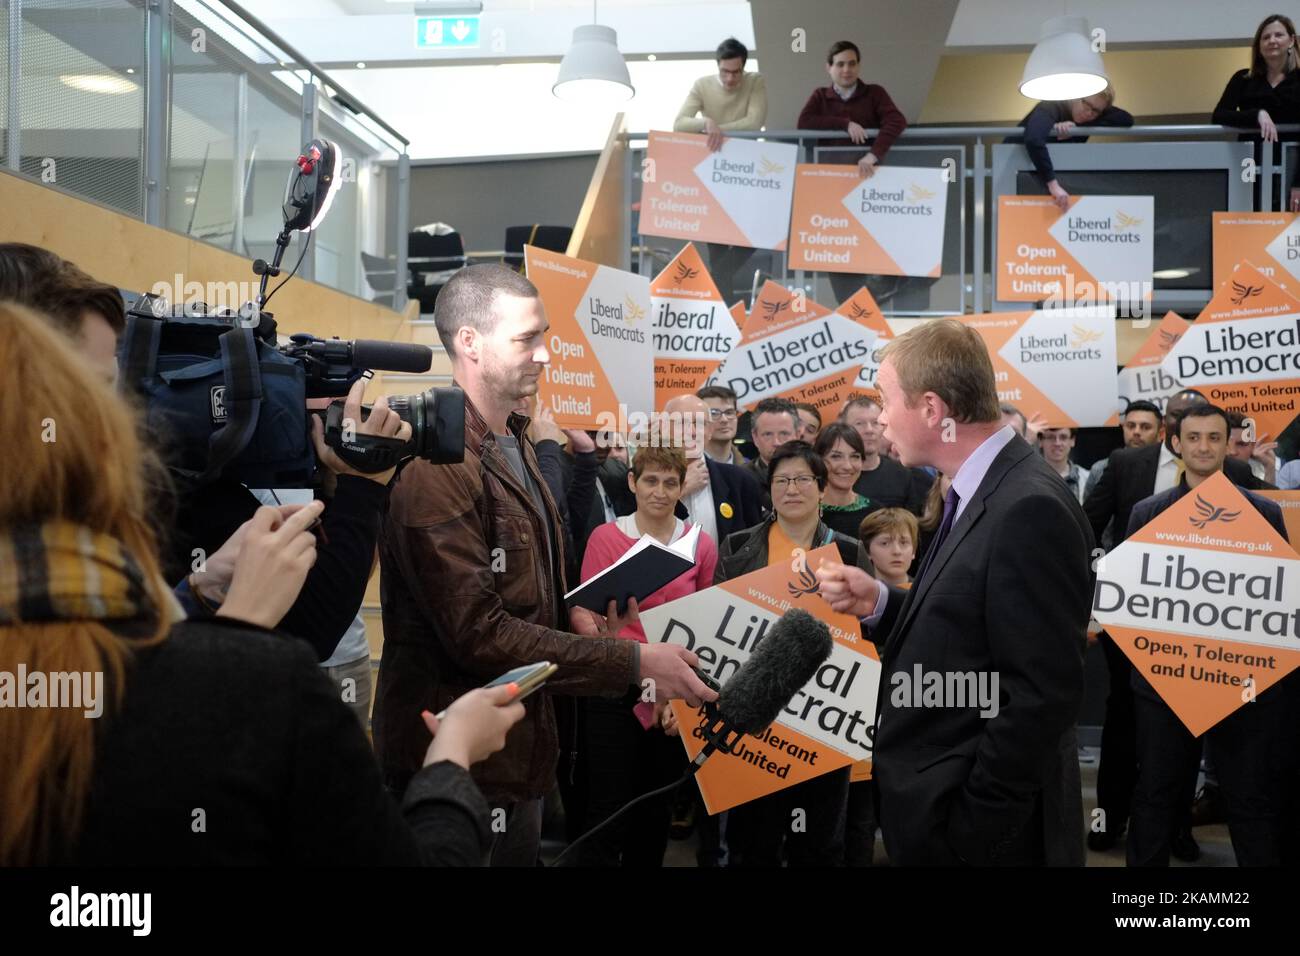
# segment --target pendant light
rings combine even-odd
[[[635,94],[626,64],[618,48],[616,30],[596,24],[596,2],[593,0],[593,24],[575,27],[572,43],[562,62],[553,90],[555,96],[566,101],[596,106],[612,105],[632,98]]]
[[[1039,40],[1027,60],[1019,90],[1023,95],[1032,99],[1051,101],[1083,98],[1100,92],[1109,85],[1100,54],[1093,49],[1088,22],[1084,17],[1062,16],[1048,21],[1043,25]]]

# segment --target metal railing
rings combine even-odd
[[[285,183],[302,143],[321,134],[341,146],[343,187],[354,186],[350,197],[341,192],[310,246],[292,248],[285,258],[293,262],[305,251],[297,274],[354,294],[365,294],[360,251],[391,255],[398,275],[406,274],[406,211],[409,204],[408,139],[338,81],[238,3],[221,0],[99,0],[59,4],[0,0],[0,50],[6,68],[0,71],[1,167],[56,188],[250,257],[264,254],[274,238]],[[384,201],[382,160],[397,159],[397,221],[379,226]],[[394,284],[394,309],[405,306],[406,283]]]
[[[1134,191],[1123,187],[1124,174],[1211,171],[1222,176],[1223,201],[1216,211],[1275,211],[1295,173],[1300,125],[1277,127],[1285,140],[1279,162],[1272,150],[1249,138],[1254,131],[1211,124],[1076,127],[1071,134],[1113,141],[1076,144],[1049,142],[1054,164],[1067,182],[1072,173],[1105,173],[1121,194]],[[957,236],[946,238],[944,280],[956,279],[956,295],[939,309],[892,309],[882,303],[885,312],[898,316],[946,315],[1013,307],[996,301],[991,247],[996,243],[997,196],[1016,193],[1015,174],[1033,169],[1023,145],[1003,144],[1005,138],[1024,136],[1019,126],[910,126],[897,138],[885,162],[905,166],[905,154],[922,155],[933,166],[936,152],[948,150],[956,160],[949,206],[956,205]],[[868,130],[868,144],[853,144],[846,131],[766,130],[727,132],[728,137],[798,144],[802,163],[825,161],[833,152],[866,151],[879,130]],[[684,241],[643,236],[633,227],[627,236],[634,269],[647,275],[657,271],[658,259],[672,256]],[[755,270],[756,280],[764,276],[814,294],[816,275],[789,269],[785,253],[759,254],[769,265]],[[631,132],[623,176],[630,201],[638,199],[640,164],[648,138],[647,132]],[[1172,307],[1193,308],[1209,299],[1206,290],[1166,290],[1164,298]],[[1204,236],[1208,244],[1209,216],[1204,217]]]

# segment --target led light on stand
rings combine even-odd
[[[341,160],[340,152],[336,144],[326,141],[330,147],[325,153],[321,161],[329,163],[328,184],[325,198],[316,214],[312,219],[310,224],[304,228],[303,232],[309,232],[316,228],[324,219],[341,185],[341,181],[338,174]]]
[[[1081,98],[1101,92],[1109,84],[1100,53],[1092,48],[1087,18],[1063,16],[1048,21],[1043,25],[1039,40],[1027,60],[1019,89],[1023,96],[1044,101],[1055,101]]]

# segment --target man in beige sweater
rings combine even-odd
[[[748,49],[736,38],[727,38],[716,50],[718,73],[700,78],[694,83],[674,123],[674,131],[701,133],[707,134],[709,148],[715,152],[722,148],[726,130],[762,130],[766,120],[767,104],[765,81],[758,73],[744,71],[748,56]],[[707,243],[709,270],[725,300],[730,302],[735,295],[734,280],[736,273],[754,253],[750,248]]]

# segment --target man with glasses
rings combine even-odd
[[[1039,434],[1039,448],[1044,458],[1056,473],[1061,476],[1072,493],[1081,504],[1084,499],[1089,470],[1070,460],[1070,455],[1077,440],[1077,430],[1073,428],[1045,428]]]
[[[664,405],[664,413],[681,426],[673,444],[680,440],[688,465],[677,509],[677,516],[699,526],[719,545],[732,532],[753,526],[762,520],[762,490],[752,475],[744,468],[715,461],[704,453],[714,427],[705,401],[696,395],[684,394],[671,399]],[[696,427],[697,422],[704,422],[702,430]]]
[[[756,72],[744,72],[749,50],[733,36],[722,42],[716,50],[717,73],[700,78],[692,87],[674,123],[674,131],[707,134],[709,150],[716,152],[722,149],[726,131],[756,131],[762,129],[766,121],[767,103],[765,80]],[[715,283],[728,301],[734,296],[734,277],[753,254],[753,248],[707,243],[709,269]]]
[[[1048,139],[1054,137],[1061,142],[1080,143],[1087,142],[1088,137],[1074,134],[1075,126],[1131,127],[1134,122],[1132,114],[1114,106],[1115,91],[1108,85],[1102,92],[1078,99],[1040,102],[1018,125],[1026,130],[1023,136],[1009,137],[1004,142],[1024,145],[1034,165],[1037,176],[1062,212],[1068,210],[1070,197],[1057,179],[1047,146]]]
[[[717,385],[708,385],[698,390],[697,396],[703,400],[708,408],[710,428],[704,451],[707,458],[728,465],[744,466],[749,463],[734,443],[739,417],[735,392],[727,386]]]

